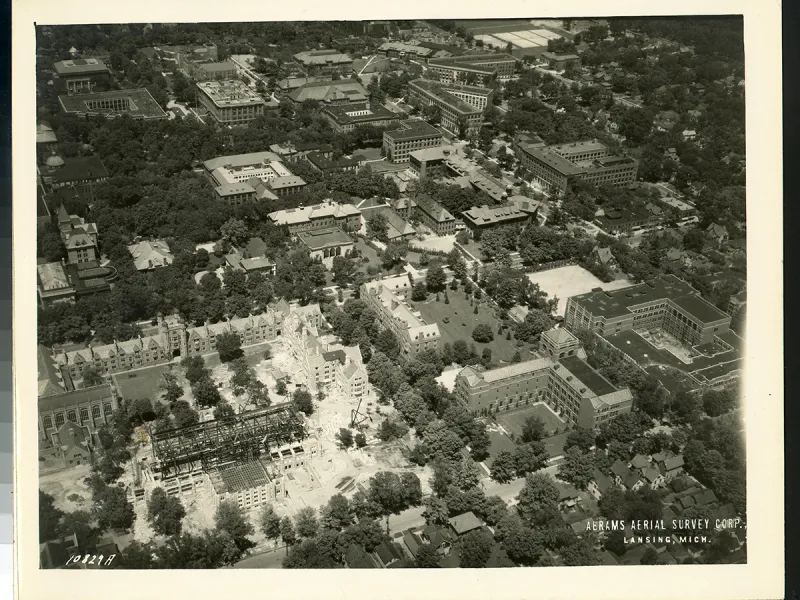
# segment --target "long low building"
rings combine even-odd
[[[528,212],[522,210],[513,204],[502,204],[504,205],[492,206],[484,205],[480,207],[473,207],[467,211],[461,213],[462,219],[467,229],[477,241],[479,240],[483,232],[501,226],[527,223],[533,216]]]
[[[310,231],[300,232],[297,236],[300,241],[310,252],[311,257],[315,259],[318,258],[322,260],[339,256],[348,256],[352,250],[354,243],[350,236],[337,227],[329,227],[331,228],[318,229]]]
[[[392,331],[401,345],[402,351],[408,355],[415,355],[422,351],[431,349],[438,350],[441,339],[441,335],[437,323],[428,324],[418,311],[414,311],[408,304],[412,287],[407,274],[361,284],[360,298],[376,312],[379,321],[384,328]]]
[[[369,102],[339,105],[325,107],[322,112],[335,130],[339,132],[349,132],[360,126],[386,127],[399,120],[399,116],[381,105],[376,103]]]
[[[115,90],[59,96],[59,102],[64,112],[81,117],[96,116],[102,116],[111,119],[125,115],[138,120],[156,120],[167,119],[168,115],[166,113],[145,87],[140,89]]]
[[[579,349],[576,338],[567,332],[563,332],[572,339],[565,341],[554,335],[550,335],[552,343],[540,343],[540,348],[547,356],[486,371],[477,366],[465,367],[456,377],[454,393],[474,414],[490,414],[512,410],[543,401],[560,415],[569,425],[595,429],[616,416],[630,411],[632,407],[632,394],[628,388],[618,389],[595,370],[578,355]],[[554,356],[553,347],[558,348],[559,353]],[[543,338],[552,332],[544,332]]]
[[[528,145],[520,146],[519,158],[522,165],[530,171],[537,182],[548,187],[555,192],[561,194],[565,193],[569,184],[578,178],[598,185],[611,185],[617,187],[628,185],[636,180],[638,169],[638,161],[629,157],[611,155],[607,146],[600,142],[593,140],[550,146],[534,146]]]
[[[465,81],[470,78],[474,77],[476,81],[484,84],[495,78],[502,80],[510,79],[514,74],[516,60],[513,56],[503,53],[491,53],[489,54],[468,54],[444,58],[433,58],[428,61],[428,68],[439,75],[442,81],[451,82]]]
[[[304,231],[326,228],[334,226],[347,231],[354,231],[361,228],[361,210],[350,204],[341,204],[331,201],[327,201],[320,204],[277,211],[270,213],[268,217],[272,223],[278,226],[286,226],[292,234]]]

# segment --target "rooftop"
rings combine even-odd
[[[200,82],[195,85],[218,107],[261,105],[265,103],[262,97],[253,91],[241,81],[237,80],[226,80],[222,81],[216,81]]]
[[[301,242],[313,251],[322,249],[334,246],[334,247],[353,243],[352,239],[340,229],[336,227],[298,233],[298,236]]]
[[[472,511],[455,516],[449,519],[449,522],[454,531],[459,535],[463,534],[483,526],[482,522]]]
[[[264,164],[265,162],[280,161],[280,157],[273,152],[267,151],[260,152],[227,156],[223,156],[208,160],[203,163],[204,167],[209,173],[218,168],[239,168]]]
[[[528,214],[522,211],[513,205],[504,204],[500,206],[492,206],[484,205],[480,207],[473,207],[467,211],[463,211],[462,215],[466,220],[477,226],[483,226],[528,218]]]
[[[383,106],[374,102],[368,104],[364,103],[338,105],[325,107],[324,111],[328,114],[338,123],[343,124],[347,124],[377,120],[396,119],[397,115]]]
[[[448,146],[437,146],[435,147],[425,148],[411,152],[409,156],[415,160],[420,162],[424,162],[440,160],[444,160],[449,156],[452,151],[452,147]]]
[[[65,159],[63,165],[52,171],[47,174],[54,182],[63,184],[87,180],[97,180],[107,178],[109,174],[102,162],[99,156],[92,155],[84,157],[72,157]]]
[[[162,119],[168,116],[146,88],[140,89],[116,90],[68,96],[59,96],[59,101],[64,112],[81,115],[97,114],[112,118],[125,114],[138,119]]]
[[[37,274],[40,286],[44,291],[69,288],[70,284],[65,270],[63,266],[60,262],[56,262],[37,265]]]
[[[559,359],[560,364],[577,378],[581,382],[586,385],[591,392],[598,396],[602,396],[617,391],[615,387],[587,363],[575,356]]]
[[[353,59],[337,50],[327,49],[325,50],[316,50],[301,52],[294,55],[294,59],[307,66],[341,65],[353,63]]]
[[[133,257],[136,269],[139,270],[145,270],[156,267],[170,265],[173,260],[173,256],[166,242],[162,240],[155,240],[151,241],[144,241],[128,246],[128,250]]]
[[[101,60],[94,58],[89,58],[85,59],[77,59],[60,61],[53,64],[54,69],[57,74],[61,76],[78,75],[89,73],[108,73],[109,71],[106,65]]]
[[[350,204],[339,204],[335,202],[330,201],[306,207],[302,207],[277,211],[269,214],[268,216],[276,225],[290,225],[302,223],[315,219],[332,217],[337,218],[344,218],[352,216],[360,215],[360,211],[354,206]]]
[[[425,137],[442,137],[442,132],[422,119],[409,119],[400,122],[400,128],[384,132],[384,136],[396,141],[405,141]]]
[[[328,103],[337,101],[358,102],[366,101],[368,97],[368,93],[361,83],[355,80],[340,80],[336,81],[317,81],[304,84],[289,93],[289,98],[298,103],[308,100],[314,100]]]
[[[483,112],[480,109],[453,95],[448,90],[451,86],[428,80],[420,79],[409,82],[409,88],[418,90],[427,95],[432,96],[441,101],[451,108],[463,114],[474,114]],[[491,90],[484,88],[471,88],[469,89],[482,90],[489,94]]]
[[[670,274],[650,281],[617,290],[590,292],[571,297],[570,301],[578,303],[594,315],[609,318],[615,318],[629,315],[635,307],[646,304],[669,299],[691,314],[703,319],[709,319],[714,321],[728,317],[723,312],[701,298],[698,291],[685,282]]]

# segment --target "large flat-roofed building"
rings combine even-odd
[[[383,152],[389,162],[396,163],[404,163],[409,161],[410,152],[440,146],[443,138],[442,132],[435,127],[420,119],[410,119],[401,122],[399,128],[383,132]]]
[[[543,147],[526,145],[520,147],[519,157],[522,164],[532,173],[535,180],[562,195],[573,180],[580,179],[599,185],[612,185],[618,187],[630,184],[636,180],[638,163],[634,158],[610,155],[608,147],[595,140]]]
[[[432,198],[424,194],[420,194],[415,197],[416,206],[414,209],[414,216],[440,236],[454,234],[456,233],[457,225],[457,220],[453,215]]]
[[[327,201],[320,204],[277,211],[269,214],[268,218],[277,226],[286,226],[291,234],[306,231],[331,227],[338,227],[346,231],[355,231],[361,228],[361,210],[350,204],[341,204],[331,201]]]
[[[629,287],[611,291],[598,290],[568,298],[565,311],[565,325],[570,329],[589,329],[600,335],[605,336],[629,330],[640,331],[662,330],[682,343],[691,346],[713,343],[716,337],[729,331],[731,317],[701,297],[698,291],[674,275],[664,275],[659,278]]]
[[[69,157],[64,160],[54,154],[48,159],[44,168],[40,171],[43,182],[53,190],[57,190],[68,186],[90,201],[94,199],[94,186],[98,183],[107,179],[109,174],[105,166],[99,156]]]
[[[632,406],[632,394],[627,388],[618,389],[580,358],[575,355],[559,359],[544,357],[486,371],[478,367],[465,367],[456,377],[454,394],[475,414],[493,414],[516,409],[539,402],[545,402],[570,425],[594,429],[616,416],[630,411]]]
[[[428,60],[428,68],[439,75],[442,81],[449,82],[465,82],[468,78],[475,77],[476,81],[484,84],[494,78],[502,80],[510,79],[514,74],[516,60],[512,55],[501,53],[493,53],[491,54],[469,54],[445,58],[433,58]]]
[[[166,113],[146,88],[138,89],[102,91],[91,93],[85,93],[74,95],[59,96],[59,102],[65,113],[82,117],[91,116],[103,116],[107,118],[115,118],[126,115],[134,119],[149,120],[161,120],[169,117]]]
[[[405,58],[427,59],[434,55],[435,51],[431,48],[410,44],[392,41],[384,43],[377,48],[378,52],[388,57]]]
[[[204,162],[204,170],[215,186],[215,197],[231,205],[236,205],[255,200],[273,200],[301,190],[307,184],[303,179],[292,174],[275,152],[259,152],[240,155],[218,157]]]
[[[294,59],[311,75],[316,75],[338,73],[344,73],[352,69],[353,59],[347,55],[333,49],[323,49],[302,52],[295,54]]]
[[[328,227],[330,228],[319,229],[308,231],[298,233],[298,239],[310,252],[311,257],[323,260],[337,256],[347,256],[352,250],[354,243],[350,236],[337,227]]]
[[[238,80],[224,80],[220,81],[210,81],[197,83],[198,93],[198,100],[218,123],[231,126],[246,125],[264,113],[265,102],[262,97],[251,90],[242,82]]]
[[[493,89],[431,81],[419,79],[409,82],[409,101],[413,104],[417,103],[423,106],[433,105],[439,107],[441,114],[441,125],[451,133],[460,134],[460,129],[463,124],[465,136],[471,133],[477,134],[482,124],[483,118],[483,111],[490,101]]]
[[[210,61],[196,62],[188,59],[185,63],[185,67],[191,78],[197,81],[228,80],[234,79],[237,75],[237,70],[236,65],[232,61],[214,62]]]
[[[409,306],[408,301],[412,287],[407,275],[402,275],[362,284],[360,298],[376,312],[379,321],[383,327],[392,331],[399,342],[405,354],[414,355],[422,351],[430,349],[438,350],[441,338],[437,323],[427,324],[419,312],[414,310]]]
[[[110,72],[104,62],[95,58],[58,61],[53,66],[53,85],[58,92],[65,92],[69,95],[103,91],[108,89],[111,79]]]
[[[336,105],[323,108],[323,114],[335,130],[341,132],[349,132],[362,125],[369,125],[377,127],[385,127],[399,120],[399,116],[381,105],[369,102],[364,103]]]
[[[527,223],[531,217],[530,213],[523,211],[513,204],[505,204],[497,206],[492,206],[484,205],[480,207],[473,207],[467,211],[461,212],[462,219],[467,229],[477,241],[479,240],[483,232],[502,226]]]
[[[650,203],[646,206],[634,207],[628,207],[623,210],[614,208],[604,209],[596,215],[594,221],[606,234],[613,235],[621,233],[627,233],[657,226],[665,221],[667,217],[665,211],[655,204]]]

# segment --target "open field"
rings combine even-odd
[[[428,249],[438,251],[449,252],[453,249],[455,241],[455,235],[440,236],[432,235],[427,235],[424,240],[416,239],[409,240],[409,246],[416,250]]]
[[[484,348],[490,348],[494,362],[504,361],[509,362],[518,349],[523,357],[527,357],[531,347],[528,343],[519,348],[512,342],[505,339],[505,334],[497,336],[498,321],[493,308],[489,307],[482,302],[479,307],[478,315],[474,314],[474,309],[466,298],[462,289],[455,291],[448,289],[449,304],[444,304],[444,293],[440,293],[440,301],[436,302],[434,294],[427,302],[412,302],[413,306],[419,311],[428,323],[438,323],[442,338],[442,343],[452,343],[460,339],[472,343],[472,332],[476,325],[483,323],[490,325],[495,334],[495,339],[487,344],[475,342],[477,352],[480,354]],[[449,317],[449,324],[443,321],[444,317]]]
[[[506,429],[510,433],[516,436],[521,436],[524,423],[528,417],[537,416],[545,423],[545,429],[548,435],[557,429],[563,431],[565,424],[546,404],[540,402],[527,407],[510,412],[504,413],[498,413],[495,417],[496,421]]]
[[[127,400],[150,398],[148,399],[155,399],[159,394],[159,385],[163,372],[168,369],[168,365],[159,365],[151,367],[122,373],[118,373],[113,376],[121,396]]]
[[[528,276],[531,282],[538,284],[542,291],[548,293],[548,300],[555,296],[559,298],[556,314],[563,317],[565,313],[566,302],[569,297],[589,292],[598,287],[608,290],[620,289],[633,284],[627,280],[618,280],[608,283],[603,282],[582,267],[576,265],[572,265],[530,274]]]

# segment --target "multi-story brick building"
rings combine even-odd
[[[602,336],[631,330],[645,331],[660,329],[688,346],[697,346],[714,342],[715,338],[729,330],[731,317],[702,298],[697,290],[673,275],[664,275],[659,278],[629,287],[611,291],[599,290],[571,297],[567,301],[565,312],[565,324],[570,329],[589,329]]]
[[[462,219],[467,229],[477,241],[481,236],[484,232],[501,226],[527,223],[532,217],[530,213],[522,210],[513,204],[504,204],[502,205],[492,206],[484,205],[480,207],[473,207],[469,210],[461,213]]]
[[[75,264],[93,262],[99,258],[97,228],[95,223],[88,223],[82,218],[77,215],[69,215],[62,204],[59,208],[57,215],[60,234],[67,250],[67,264]]]
[[[437,323],[427,324],[419,312],[412,309],[408,303],[412,287],[406,274],[362,284],[360,298],[376,312],[379,321],[383,327],[392,331],[399,342],[404,353],[410,355],[415,355],[422,351],[430,349],[438,350],[441,338]]]
[[[445,82],[463,82],[473,78],[478,82],[485,84],[494,78],[502,80],[510,79],[514,74],[516,60],[513,56],[503,53],[494,53],[490,54],[469,54],[444,58],[431,58],[428,62],[428,68],[439,75],[440,79]]]
[[[103,61],[93,58],[60,61],[53,64],[53,86],[60,92],[65,92],[69,95],[80,94],[108,90],[111,80],[110,72]]]
[[[454,134],[461,135],[477,134],[483,122],[483,111],[490,101],[493,93],[493,89],[430,81],[420,79],[409,82],[409,100],[411,104],[418,104],[424,107],[430,105],[437,106],[440,110],[442,127]]]
[[[205,173],[214,185],[215,198],[234,206],[256,200],[274,200],[298,191],[306,187],[306,182],[300,177],[293,175],[276,153],[269,151],[239,155],[223,156],[203,162]]]
[[[545,147],[526,145],[520,145],[519,161],[532,173],[534,179],[559,194],[563,194],[571,182],[578,178],[598,185],[605,184],[620,187],[636,181],[638,163],[634,158],[610,155],[607,147],[599,141],[584,141]]]
[[[268,218],[277,226],[287,226],[290,233],[294,234],[298,232],[326,228],[334,226],[346,231],[355,231],[361,228],[361,210],[350,204],[341,204],[331,201],[327,201],[320,204],[277,211],[269,214]]]
[[[429,196],[422,194],[418,194],[415,198],[416,205],[413,216],[431,229],[438,235],[446,235],[455,234],[457,227],[457,221],[455,217],[438,203]]]
[[[66,187],[70,187],[91,202],[94,198],[94,188],[96,184],[107,179],[109,175],[107,170],[100,157],[94,155],[82,157],[69,157],[65,159],[53,154],[41,170],[42,182],[51,189],[55,190]]]
[[[294,55],[294,59],[301,64],[308,74],[313,75],[329,75],[335,73],[344,74],[352,70],[353,59],[349,56],[333,49],[323,49],[301,52]]]
[[[632,405],[632,395],[628,389],[617,389],[578,356],[569,356],[558,359],[551,357],[539,358],[483,372],[479,367],[466,367],[456,377],[454,394],[475,414],[490,414],[517,409],[538,402],[545,402],[570,425],[593,429],[619,414],[630,412]]]
[[[310,231],[300,232],[297,235],[299,240],[309,251],[312,258],[321,260],[330,259],[337,256],[348,256],[354,247],[354,243],[350,236],[337,227],[329,227],[331,228],[318,229]]]
[[[580,65],[580,56],[576,54],[572,53],[543,52],[541,56],[548,64],[552,68],[558,71],[562,71],[570,67]]]
[[[346,104],[324,107],[322,113],[336,131],[345,133],[353,131],[356,127],[367,125],[378,127],[386,127],[399,120],[399,116],[381,105],[370,101],[364,103]]]
[[[265,102],[263,98],[251,90],[242,82],[238,80],[224,80],[220,81],[197,82],[198,100],[206,109],[211,117],[220,124],[232,126],[245,125],[264,113]]]
[[[389,162],[396,163],[404,163],[409,161],[410,154],[415,151],[441,146],[443,135],[437,128],[420,119],[410,119],[401,122],[399,128],[383,132],[383,152]]]
[[[451,155],[452,147],[448,146],[436,146],[411,152],[409,156],[409,171],[419,178],[426,177],[436,177],[444,175],[447,169],[447,162]]]

